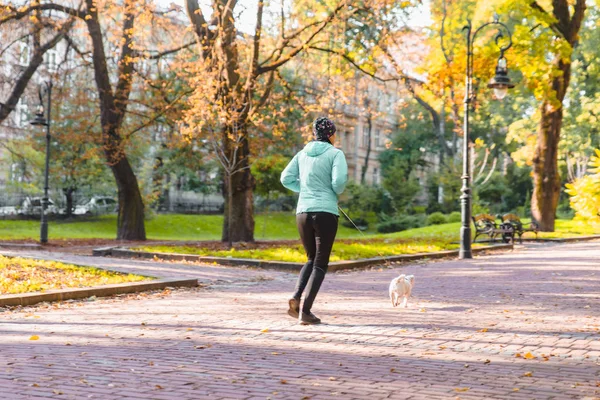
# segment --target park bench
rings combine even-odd
[[[496,219],[491,215],[487,214],[479,214],[472,217],[475,228],[475,236],[473,240],[474,243],[479,235],[488,235],[492,242],[495,242],[496,237],[500,236],[505,243],[512,242],[514,243],[514,233],[515,231],[513,225],[509,223],[503,223],[499,225],[496,223]]]
[[[525,225],[516,214],[509,213],[502,216],[502,222],[511,224],[514,230],[514,233],[519,236],[520,243],[522,243],[522,234],[529,232],[535,233],[537,240],[539,229],[539,225],[534,221],[528,223],[526,227]]]

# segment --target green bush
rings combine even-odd
[[[368,229],[369,223],[366,219],[361,217],[353,218],[352,220],[356,226],[356,227],[353,225],[351,221],[344,216],[340,217],[342,218],[341,225],[355,230],[357,226],[361,231]]]
[[[423,225],[423,221],[421,217],[417,216],[402,216],[385,221],[380,223],[376,225],[378,233],[391,233],[419,227]]]
[[[455,212],[457,211],[453,212],[447,217],[447,222],[451,223],[456,222],[461,222],[462,217],[460,212]]]
[[[427,216],[427,225],[438,225],[447,223],[447,219],[445,215],[440,212],[435,212]]]

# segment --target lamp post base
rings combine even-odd
[[[42,244],[46,244],[48,241],[48,226],[47,221],[42,221],[41,225],[40,234],[40,241]]]
[[[471,231],[470,227],[462,226],[460,234],[460,240],[459,259],[473,259],[471,248]]]
[[[471,250],[459,250],[459,259],[471,259],[473,258]]]

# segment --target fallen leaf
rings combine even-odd
[[[438,348],[442,350],[446,348],[446,346],[441,345],[437,347],[440,347]]]
[[[281,353],[275,352],[270,353],[273,355],[278,355]]]
[[[528,359],[533,359],[537,358],[530,352],[527,352],[523,357],[523,358]]]
[[[164,388],[160,385],[155,385],[155,388],[161,390],[159,389],[163,389]]]
[[[422,308],[418,311],[423,312],[425,312],[428,311],[424,308]]]
[[[33,335],[28,339],[30,340],[35,340],[33,341],[38,340],[39,340],[39,336],[37,335]]]
[[[57,395],[61,395],[64,393],[60,391],[55,389],[54,391],[53,389],[53,393]]]
[[[526,372],[522,375],[525,377],[531,377],[533,376],[533,372],[529,371]]]
[[[478,332],[486,332],[489,330],[486,328],[484,328],[477,331]]]
[[[395,372],[395,368],[390,368],[390,372],[392,373]]]
[[[270,331],[268,330],[270,329],[267,328],[263,329],[260,331],[262,333],[266,333]]]
[[[287,384],[287,380],[281,379],[280,382],[282,384]]]
[[[515,356],[517,358],[522,358],[522,355],[520,353],[516,353]]]
[[[487,359],[484,361],[484,364],[490,364],[491,362],[491,360]]]
[[[455,388],[454,390],[457,392],[465,392],[469,390],[471,388],[467,387],[463,387],[465,388]]]
[[[146,322],[142,322],[141,324],[142,326],[146,326],[148,324]]]
[[[516,392],[520,390],[520,388],[513,388],[513,391]]]
[[[329,380],[331,381],[335,381],[338,380],[334,377],[329,377]]]

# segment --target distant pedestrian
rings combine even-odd
[[[327,271],[331,252],[337,231],[339,214],[338,209],[338,197],[344,190],[347,180],[347,165],[344,153],[333,146],[336,130],[335,124],[326,117],[318,117],[313,124],[314,140],[307,144],[304,149],[297,153],[281,174],[281,182],[286,188],[299,193],[296,215],[297,226],[308,260],[300,272],[294,293],[289,302],[288,314],[295,318],[299,318],[302,324],[318,324],[322,321],[311,312],[313,304]],[[300,315],[300,301],[306,287],[307,291]]]

